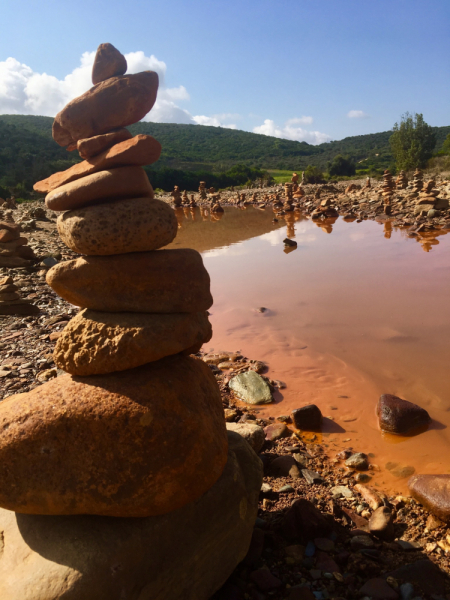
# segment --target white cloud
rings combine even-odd
[[[358,119],[365,119],[370,118],[370,115],[361,110],[350,110],[347,114],[348,119],[349,118]]]
[[[196,123],[200,125],[220,127],[224,128],[233,129],[237,129],[237,125],[233,123],[228,123],[225,121],[233,120],[237,120],[242,117],[238,114],[224,113],[222,114],[217,114],[210,117],[203,115],[198,115],[193,117],[193,119]]]
[[[296,141],[304,141],[314,145],[320,144],[331,140],[331,136],[318,131],[307,131],[298,125],[312,122],[312,117],[304,117],[287,120],[283,127],[277,126],[273,120],[266,119],[263,124],[254,128],[252,132],[256,133]],[[304,120],[308,118],[308,122]]]
[[[31,114],[49,116],[55,116],[69,101],[85,92],[92,86],[91,75],[95,52],[86,52],[81,56],[80,65],[69,74],[61,80],[51,75],[34,72],[29,66],[22,64],[14,58],[10,58],[0,63],[0,114]],[[193,118],[188,111],[178,106],[179,102],[190,100],[189,94],[184,86],[169,88],[165,87],[166,64],[158,59],[153,55],[147,56],[141,51],[125,54],[128,64],[128,73],[135,73],[145,70],[154,70],[159,74],[160,85],[156,102],[152,110],[144,119],[159,122],[194,123]]]
[[[309,116],[301,116],[303,117],[289,119],[286,123],[288,126],[312,124],[313,120],[313,117]]]

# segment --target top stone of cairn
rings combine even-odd
[[[127,62],[124,56],[110,43],[104,43],[99,45],[96,53],[92,73],[92,82],[95,85],[112,77],[123,75],[126,73],[127,67]]]

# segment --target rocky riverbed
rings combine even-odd
[[[409,497],[385,495],[380,488],[371,488],[361,472],[345,465],[346,459],[357,453],[364,453],[370,462],[371,448],[357,447],[343,449],[331,444],[317,442],[313,435],[302,434],[286,423],[287,417],[260,419],[257,412],[236,400],[228,385],[234,375],[251,370],[264,375],[267,367],[253,356],[251,361],[238,353],[225,353],[218,362],[203,354],[220,383],[227,422],[236,430],[261,428],[256,448],[266,470],[260,497],[259,513],[249,554],[215,598],[222,600],[272,598],[276,599],[341,598],[450,598],[450,588],[448,583],[450,538],[447,526]],[[66,248],[57,236],[54,213],[47,211],[36,218],[29,213],[41,203],[21,205],[12,213],[16,222],[27,222],[26,236],[38,259],[25,268],[1,268],[1,276],[11,276],[18,287],[22,298],[32,301],[42,311],[36,316],[1,316],[2,335],[0,342],[0,398],[27,391],[59,375],[52,358],[53,346],[67,323],[79,310],[57,296],[45,282],[46,271],[57,261],[77,256]],[[416,216],[434,227],[447,227],[450,221],[448,213],[435,217]],[[268,379],[269,387],[282,389],[285,384]],[[377,212],[365,212],[362,218],[377,218]],[[447,195],[448,184],[441,187]],[[402,224],[410,218],[405,214]]]

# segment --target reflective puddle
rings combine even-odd
[[[259,410],[266,415],[279,416],[308,403],[316,403],[328,419],[321,440],[332,451],[335,445],[374,454],[370,460],[381,468],[373,481],[395,491],[406,491],[405,467],[414,467],[417,472],[450,473],[450,237],[443,230],[409,238],[407,232],[394,228],[391,223],[331,221],[316,223],[297,213],[291,213],[274,224],[272,210],[226,208],[222,215],[209,215],[205,209],[180,209],[176,212],[180,228],[174,247],[193,247],[201,252],[211,277],[214,302],[211,312],[214,336],[205,349],[240,351],[245,355],[268,363],[270,377],[284,381],[287,387],[277,395],[276,403]],[[426,432],[414,437],[383,436],[378,429],[374,408],[381,393],[391,393],[418,404],[429,411],[434,421]],[[296,240],[297,248],[286,252],[282,242],[286,236]],[[259,307],[267,308],[266,312],[257,312]]]

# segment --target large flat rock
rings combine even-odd
[[[96,374],[104,374],[133,368],[187,350],[192,347],[199,347],[212,338],[212,329],[206,312],[161,314],[135,313],[112,313],[93,311],[85,309],[73,318],[64,329],[58,340],[53,354],[56,365],[72,375],[86,376]]]
[[[48,271],[46,278],[47,282],[57,294],[72,304],[100,311],[115,312],[181,313],[207,310],[214,303],[210,291],[210,277],[204,266],[200,253],[192,249],[170,249],[111,256],[87,256],[57,264]]]
[[[108,132],[113,129],[125,127],[141,120],[152,108],[156,99],[159,82],[157,73],[153,71],[146,71],[141,73],[112,77],[100,82],[85,93],[71,101],[56,115],[53,125],[53,138],[60,146],[66,146],[81,139],[87,138]]]
[[[57,220],[57,228],[62,241],[75,252],[88,255],[112,255],[155,250],[172,242],[177,233],[178,224],[173,210],[168,204],[162,201],[145,197],[139,198],[123,199],[84,207],[62,213]]]
[[[207,600],[225,581],[247,553],[257,512],[258,497],[262,481],[262,463],[245,441],[238,434],[228,433],[229,448],[226,466],[219,480],[198,499],[171,513],[163,516],[133,519],[119,519],[91,516],[41,516],[17,514],[0,509],[0,530],[3,543],[0,564],[0,598],[7,600]]]
[[[132,138],[118,143],[89,159],[76,164],[64,171],[54,173],[49,177],[34,184],[33,189],[38,192],[47,194],[57,188],[71,182],[96,172],[104,170],[128,165],[139,166],[149,165],[155,162],[159,159],[161,152],[161,145],[157,140],[150,136],[139,134]]]
[[[8,397],[0,403],[0,507],[28,514],[91,514],[121,517],[141,517],[168,513],[198,498],[218,480],[226,463],[227,445],[226,429],[220,391],[214,376],[207,365],[199,359],[177,355],[133,369],[110,374],[85,377],[61,376],[26,393]]]
[[[106,199],[111,200],[121,198],[146,197],[153,198],[153,190],[145,172],[141,167],[129,166],[97,172],[64,185],[54,190],[47,195],[45,201],[48,208],[55,211],[63,211],[76,209],[87,205],[100,203]]]

